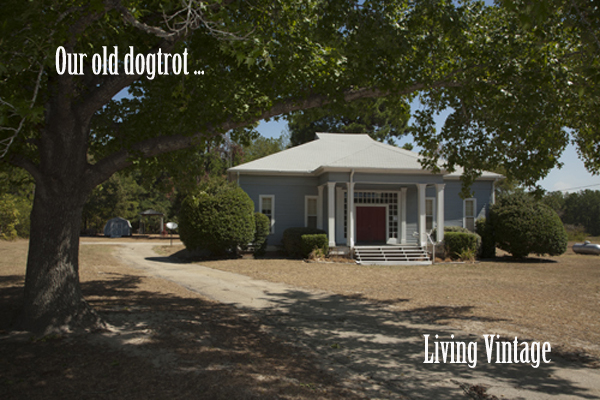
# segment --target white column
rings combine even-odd
[[[436,228],[437,236],[436,241],[439,242],[443,241],[444,237],[444,223],[445,219],[444,214],[444,190],[445,184],[435,184],[436,192],[436,200],[437,210],[436,217],[437,221],[436,223],[437,227]]]
[[[418,192],[418,221],[419,243],[422,246],[426,246],[427,242],[426,231],[426,184],[417,184]]]
[[[406,214],[407,208],[406,209],[407,192],[407,188],[402,186],[401,190],[401,194],[400,198],[401,204],[400,203],[401,209],[400,211],[401,215],[401,243],[404,244],[406,243],[407,233],[406,228],[407,230],[406,224],[407,212]]]
[[[350,248],[354,248],[354,182],[348,182],[347,187],[348,191],[347,192],[348,197],[347,198],[347,244]]]
[[[328,192],[328,229],[329,247],[336,247],[335,234],[335,188],[336,182],[327,182]]]
[[[336,186],[335,194],[336,198],[335,202],[336,212],[336,239],[335,237],[336,243],[341,243],[345,242],[344,230],[345,226],[344,207],[344,201],[345,203],[343,187],[339,186]]]

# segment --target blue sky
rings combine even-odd
[[[585,168],[582,161],[578,157],[575,147],[573,145],[569,145],[559,160],[564,164],[562,169],[554,168],[547,177],[539,182],[542,187],[549,191],[554,191],[558,190],[572,192],[588,188],[592,190],[600,190],[600,176],[592,176]],[[283,120],[276,121],[272,120],[268,122],[261,122],[257,129],[262,136],[277,138],[287,129],[287,122]],[[443,122],[445,116],[440,116],[436,122],[440,126]],[[400,145],[404,142],[399,142]]]

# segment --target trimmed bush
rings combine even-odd
[[[460,232],[445,232],[444,240],[446,253],[452,257],[460,257],[460,255],[471,251],[473,254],[477,254],[478,250],[478,243],[480,243],[481,239],[479,235],[469,232],[470,233]]]
[[[197,194],[187,196],[182,203],[179,219],[179,229],[180,237],[187,249],[192,251],[198,249],[207,250],[216,255],[223,255],[229,252],[237,252],[237,247],[244,247],[251,243],[255,235],[254,206],[252,201],[242,189],[233,184],[220,181],[220,185],[212,181],[201,186]]]
[[[453,232],[468,233],[472,233],[469,229],[459,226],[445,226],[444,228],[444,232]]]
[[[329,249],[328,238],[326,234],[306,234],[301,236],[302,257],[307,258],[313,251],[317,249],[322,251],[323,255],[327,255]]]
[[[525,257],[531,253],[539,255],[547,254],[553,256],[563,254],[567,248],[567,235],[564,227],[556,212],[546,205],[534,200],[531,196],[523,192],[518,192],[500,198],[490,211],[490,219],[498,247],[510,253],[517,258]]]
[[[458,233],[475,234],[466,228],[458,226],[445,226],[444,229],[444,234],[446,237],[447,233]],[[481,237],[477,233],[476,235],[477,245],[475,249],[477,255],[480,254],[482,245],[482,241]],[[433,231],[433,235],[432,235],[434,240],[437,240],[436,237],[437,234],[435,228]],[[453,255],[453,253],[452,253],[448,253],[446,254]]]
[[[471,231],[466,228],[459,226],[445,226],[444,229],[444,233],[451,232],[472,233]],[[433,240],[437,240],[437,228],[432,229],[432,238]]]
[[[301,258],[305,257],[302,247],[302,235],[325,234],[325,231],[319,229],[303,227],[287,228],[283,233],[282,242],[285,250],[288,256],[295,258]]]
[[[267,237],[270,232],[270,222],[269,218],[265,215],[258,212],[254,214],[255,226],[255,231],[253,244],[254,250],[254,257],[261,257],[265,255],[267,246]]]
[[[496,244],[491,223],[488,223],[486,219],[482,217],[477,219],[475,225],[477,234],[480,235],[482,241],[481,246],[481,258],[494,258],[496,255]]]

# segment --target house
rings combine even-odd
[[[486,171],[472,185],[473,198],[463,199],[459,196],[461,189],[460,172],[434,174],[422,168],[417,153],[375,141],[366,134],[317,133],[315,140],[248,163],[228,169],[228,179],[235,181],[253,200],[257,211],[266,214],[271,222],[271,232],[268,240],[271,245],[280,245],[283,231],[290,227],[314,227],[326,230],[331,248],[357,249],[361,246],[427,246],[426,232],[440,226],[462,226],[474,231],[475,220],[480,216],[485,216],[489,207],[494,201],[494,184],[504,176]],[[437,240],[444,239],[442,229]]]

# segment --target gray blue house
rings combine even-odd
[[[266,214],[271,219],[271,233],[268,239],[270,245],[280,245],[283,231],[290,227],[314,227],[326,230],[330,247],[360,250],[376,248],[394,249],[423,248],[427,245],[426,231],[442,226],[461,226],[473,230],[476,218],[486,215],[487,210],[494,201],[494,185],[503,175],[486,172],[472,184],[473,198],[463,199],[459,196],[461,189],[460,172],[434,174],[422,168],[417,153],[375,141],[366,134],[345,134],[317,133],[315,140],[248,163],[228,169],[229,179],[236,182],[252,199],[258,212]],[[437,240],[443,240],[443,230]]]

